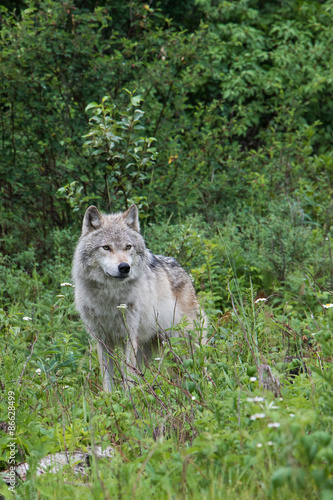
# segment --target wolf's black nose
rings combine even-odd
[[[118,269],[121,274],[128,274],[130,270],[130,265],[126,263],[121,263],[118,265]]]

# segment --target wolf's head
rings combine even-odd
[[[146,249],[144,241],[140,233],[140,229],[137,205],[133,205],[123,213],[119,213],[107,215],[101,214],[95,206],[90,206],[87,210],[84,217],[82,229],[82,235],[77,250],[80,262],[84,269],[90,277],[97,281],[105,281],[106,278],[117,281],[123,280],[128,281],[134,279],[139,276],[142,263],[146,255]]]

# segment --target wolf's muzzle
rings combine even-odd
[[[118,266],[118,270],[121,275],[127,275],[130,271],[130,265],[127,263],[120,263]]]

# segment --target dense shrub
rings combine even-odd
[[[289,198],[301,197],[300,202],[310,218],[330,226],[327,216],[331,194],[331,132],[332,84],[330,75],[332,34],[330,2],[262,2],[251,0],[236,2],[184,2],[181,7],[172,1],[162,5],[139,2],[103,2],[95,9],[93,2],[28,1],[19,3],[20,13],[13,14],[1,8],[1,173],[1,208],[2,248],[11,254],[17,237],[25,248],[34,243],[39,253],[51,248],[50,229],[66,227],[76,220],[65,197],[57,196],[58,190],[75,182],[75,189],[83,194],[82,208],[93,200],[102,208],[123,208],[125,198],[103,156],[85,154],[82,136],[89,132],[87,105],[106,96],[121,114],[129,103],[125,87],[140,96],[145,137],[155,137],[159,154],[155,165],[147,170],[146,179],[136,180],[131,187],[131,198],[146,199],[146,214],[153,222],[176,213],[188,214],[200,211],[208,223],[224,221],[229,213],[250,205],[257,214],[265,211],[271,199],[282,194]],[[325,192],[324,200],[317,196],[310,207],[305,192]]]

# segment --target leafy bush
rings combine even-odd
[[[263,215],[271,200],[282,195],[294,203],[298,198],[310,219],[330,227],[331,169],[331,101],[330,52],[325,49],[331,45],[331,10],[328,2],[311,1],[282,3],[248,0],[234,3],[184,2],[181,7],[169,2],[158,7],[135,0],[127,4],[103,2],[96,10],[91,2],[56,2],[49,0],[40,4],[26,0],[19,17],[2,8],[1,27],[2,120],[1,205],[2,249],[11,254],[19,237],[24,250],[33,243],[39,256],[53,245],[48,235],[55,228],[64,228],[77,220],[73,210],[97,199],[101,208],[110,207],[110,192],[114,209],[123,208],[128,195],[149,204],[149,218],[153,222],[178,212],[182,214],[201,213],[209,224],[224,221],[229,214],[246,206]],[[84,135],[89,134],[87,105],[108,96],[109,118],[116,121],[127,113],[128,95],[124,88],[142,97],[140,124],[145,127],[146,137],[155,137],[159,156],[149,160],[156,164],[125,173],[106,164],[103,155],[85,155],[82,148]],[[122,189],[126,187],[136,191],[125,196]],[[110,110],[114,105],[119,115],[115,117]],[[81,202],[66,203],[78,196]]]

